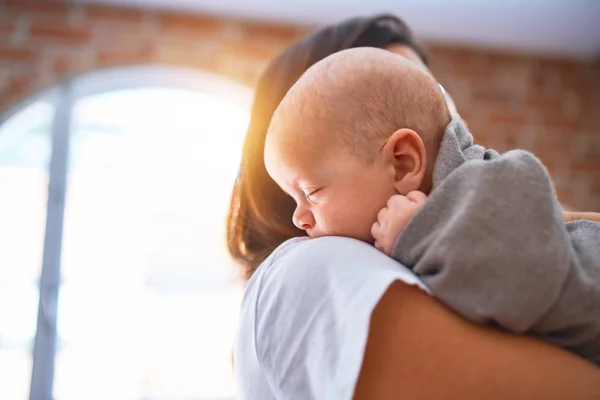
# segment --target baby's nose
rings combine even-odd
[[[297,207],[293,215],[293,222],[296,227],[303,230],[308,230],[313,228],[315,224],[314,217],[310,211],[302,207]]]

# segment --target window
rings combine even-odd
[[[0,218],[8,217],[9,224],[0,224],[0,236],[9,243],[23,236],[20,253],[15,245],[6,262],[0,259],[0,284],[11,285],[12,292],[0,289],[0,296],[13,296],[0,304],[0,365],[2,376],[15,376],[14,387],[0,389],[0,398],[28,398],[38,297],[36,282],[42,266],[52,265],[43,244],[47,186],[63,187],[61,224],[54,224],[60,236],[60,280],[53,286],[47,281],[50,295],[43,300],[37,328],[36,344],[55,337],[52,352],[33,350],[32,393],[48,396],[49,390],[56,400],[87,399],[185,399],[233,398],[234,392],[230,359],[241,291],[225,249],[224,224],[230,192],[237,171],[243,137],[248,120],[249,90],[215,77],[185,70],[148,67],[120,69],[96,73],[66,83],[54,103],[36,101],[5,122],[0,129],[0,182],[25,182],[20,170],[31,164],[28,184],[14,183],[23,190],[0,200]],[[31,124],[21,128],[22,133],[8,124],[15,118],[21,118]],[[27,263],[31,272],[22,278],[12,265]],[[55,329],[41,328],[55,307]],[[53,160],[49,163],[52,125],[55,129]],[[46,235],[52,230],[50,214],[54,211],[49,200]],[[56,155],[64,154],[62,179],[51,174],[62,174]],[[68,151],[57,149],[57,135]],[[58,293],[57,304],[52,302],[52,290]],[[27,224],[19,223],[21,215],[27,215]],[[20,377],[16,379],[16,365],[20,365]]]
[[[5,121],[0,127],[0,346],[0,376],[7,377],[0,386],[0,398],[21,398],[29,392],[32,363],[31,354],[35,334],[38,299],[38,283],[41,271],[46,210],[49,165],[51,149],[51,127],[55,108],[50,97],[46,96],[33,102]]]

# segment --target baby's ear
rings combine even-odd
[[[394,185],[397,192],[404,195],[412,191],[420,190],[427,174],[427,158],[425,146],[422,139],[414,130],[403,128],[394,132],[389,138],[382,149],[387,160],[393,166],[394,172]]]

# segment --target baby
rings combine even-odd
[[[392,53],[372,48],[359,48],[334,54],[311,67],[288,92],[273,116],[265,146],[265,164],[269,175],[298,203],[292,221],[312,238],[332,235],[353,237],[370,243],[413,270],[439,299],[472,321],[497,325],[513,332],[531,334],[570,350],[600,365],[600,223],[585,221],[563,223],[561,209],[546,171],[539,161],[527,151],[515,150],[502,155],[472,143],[472,137],[461,120],[450,115],[438,84],[427,72]]]

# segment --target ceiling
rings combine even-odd
[[[123,5],[198,13],[204,13],[258,20],[307,24],[321,24],[334,22],[348,17],[385,12],[392,12],[407,21],[420,38],[440,42],[482,46],[517,51],[525,51],[576,59],[591,60],[600,57],[600,0],[217,0],[75,0],[75,1]]]

